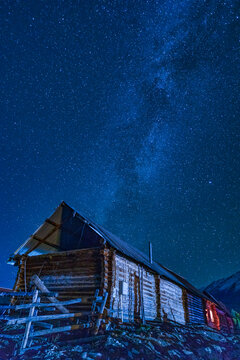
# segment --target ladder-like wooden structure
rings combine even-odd
[[[22,340],[20,335],[13,335],[3,332],[0,335],[2,337],[18,339],[18,347],[17,352],[22,354],[28,349],[30,349],[34,338],[64,332],[70,332],[74,330],[89,329],[95,334],[97,334],[101,325],[103,312],[104,312],[108,294],[105,292],[103,296],[99,296],[99,291],[96,292],[93,302],[91,315],[87,321],[81,321],[81,317],[85,316],[85,312],[71,312],[66,306],[79,303],[83,300],[80,298],[63,301],[59,301],[57,298],[58,294],[49,291],[36,274],[32,279],[36,289],[31,292],[4,292],[0,293],[0,297],[11,297],[11,305],[0,305],[0,310],[2,313],[0,316],[0,320],[4,321],[8,325],[25,324],[25,328]],[[66,324],[54,326],[56,322],[68,320]],[[35,330],[35,326],[42,328],[44,330]],[[45,310],[44,314],[39,314],[39,310]],[[21,311],[20,317],[16,315]]]

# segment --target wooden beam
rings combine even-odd
[[[20,292],[16,292],[12,291],[14,292],[0,292],[0,297],[5,296],[16,297],[14,296],[18,297],[33,296],[34,292],[24,292],[18,291]],[[44,295],[56,297],[58,296],[58,292],[55,292],[49,291],[47,292],[43,292],[42,291],[41,296],[46,296]]]
[[[44,221],[56,227],[60,227],[61,225],[62,224],[57,224],[57,223],[53,221],[48,218]]]
[[[0,338],[15,339],[20,337],[20,335],[18,334],[12,334],[12,335],[0,333]]]
[[[22,342],[21,347],[20,354],[21,352],[21,350],[26,348],[29,336],[32,323],[31,321],[28,321],[26,325],[25,331]],[[34,293],[32,300],[33,303],[36,303],[38,299],[38,295],[39,291],[37,290],[35,290]],[[31,319],[33,317],[35,309],[35,306],[32,306],[29,311],[29,315],[28,319]]]
[[[95,335],[97,334],[101,324],[102,320],[103,314],[107,300],[108,296],[108,292],[106,292],[103,294],[103,298],[100,306],[100,310],[99,311],[97,320],[95,325],[94,334]]]
[[[53,328],[53,324],[45,322],[35,322],[35,326],[36,325],[40,327],[48,329],[52,329]]]
[[[60,305],[69,305],[82,302],[82,299],[80,298],[76,298],[78,299],[67,300],[69,301],[64,301],[53,303],[32,303],[16,305],[17,306],[11,305],[0,305],[0,309],[8,309],[17,310],[15,311],[22,309],[28,309],[34,306],[35,307],[39,308],[42,307],[56,307]]]
[[[16,324],[22,324],[30,322],[37,322],[59,319],[73,318],[80,317],[82,316],[91,313],[88,311],[84,312],[83,310],[82,312],[74,313],[63,314],[45,315],[26,317],[21,318],[17,318],[5,317],[9,319],[8,320],[7,324],[9,325]],[[1,315],[0,320],[2,317]]]
[[[46,243],[46,239],[50,236],[60,228],[62,224],[55,226],[50,233],[49,233],[42,239],[41,240],[37,238],[36,239],[36,235],[31,236],[35,238],[38,242],[38,244],[37,244],[32,248],[27,251],[26,252],[24,255],[27,255],[33,251],[38,247],[41,242],[44,243]],[[65,221],[65,222],[69,219],[70,219],[72,215],[70,215]],[[49,245],[53,247],[54,247],[54,244],[47,243],[49,244],[46,245]],[[61,249],[61,247],[58,248]]]
[[[60,250],[62,249],[61,246],[54,244],[51,243],[46,240],[44,239],[46,238],[42,239],[40,238],[35,235],[34,235],[31,237],[41,243],[43,243],[47,245],[56,249],[60,249]]]
[[[79,239],[79,235],[76,233],[82,228],[80,227],[79,226],[78,230],[77,230],[74,232],[69,229],[67,229],[63,228],[64,231],[70,234],[78,239]],[[62,225],[63,226],[65,222],[61,223],[63,224],[58,224],[49,219],[46,219],[45,222],[49,223],[49,224],[54,226],[57,227],[59,228],[57,229],[62,229]],[[84,228],[85,226],[85,221],[83,226]]]
[[[141,316],[143,325],[147,324],[146,323],[145,316],[144,301],[143,286],[143,267],[141,266],[139,266],[139,286],[141,301],[140,300]]]
[[[46,293],[50,293],[46,286],[44,284],[37,275],[33,275],[31,279],[35,285],[36,285],[38,289]],[[69,310],[62,305],[61,304],[55,297],[49,296],[48,299],[53,303],[59,303],[59,305],[55,305],[61,312],[65,314],[69,313]]]
[[[69,331],[76,330],[80,329],[87,328],[91,327],[91,323],[84,323],[86,324],[72,325],[61,327],[59,327],[51,329],[45,330],[35,331],[35,332],[31,334],[31,337],[43,336],[55,333]]]
[[[42,239],[41,239],[37,237],[35,236],[37,235],[32,235],[32,238],[35,238],[36,242],[37,241],[39,242],[34,246],[26,251],[24,254],[24,255],[28,255],[29,254],[37,248],[40,244],[41,243],[45,243],[45,244],[53,247],[53,248],[55,247],[51,245],[53,244],[48,243],[46,239],[50,236],[56,231],[59,229],[57,227],[55,228]]]

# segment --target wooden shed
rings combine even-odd
[[[183,278],[156,262],[129,244],[123,241],[100,226],[78,213],[63,201],[54,212],[14,254],[10,259],[11,263],[17,265],[19,269],[14,288],[17,291],[30,291],[32,285],[31,281],[32,275],[37,275],[51,292],[58,292],[60,301],[82,297],[83,301],[79,304],[72,305],[73,311],[80,311],[87,317],[91,312],[93,297],[98,289],[100,294],[108,293],[105,313],[105,317],[109,319],[117,319],[122,322],[140,322],[161,320],[166,321],[174,321],[182,324],[189,323],[204,323],[205,319],[204,310],[201,306],[204,295]],[[212,316],[219,320],[214,303],[207,301],[207,318],[210,326],[219,328],[219,323],[211,322]]]

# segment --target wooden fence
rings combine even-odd
[[[93,300],[91,316],[88,316],[88,321],[79,321],[82,316],[86,315],[84,311],[80,312],[72,312],[68,310],[66,306],[82,302],[81,298],[74,299],[63,301],[59,301],[57,298],[58,294],[49,291],[40,279],[35,275],[32,279],[37,289],[31,292],[1,292],[0,297],[8,298],[8,304],[4,305],[0,305],[0,320],[5,322],[8,326],[8,329],[15,324],[20,325],[24,324],[25,328],[22,340],[19,344],[19,349],[17,350],[21,355],[27,349],[31,347],[33,339],[37,337],[49,335],[56,333],[65,332],[82,329],[91,328],[96,335],[101,324],[102,316],[106,303],[107,297],[107,293],[104,293],[103,296],[98,296],[98,291],[97,291]],[[16,334],[9,334],[2,332],[0,337],[3,337],[16,339]],[[69,320],[67,323],[59,325],[64,320]],[[39,329],[43,328],[43,330],[35,330],[36,325]],[[43,310],[43,314],[38,313]],[[57,309],[60,313],[56,313]],[[57,322],[58,326],[54,326]]]

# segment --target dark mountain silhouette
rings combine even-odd
[[[240,271],[239,271],[234,274],[226,278],[220,279],[209,284],[204,290],[211,294],[213,296],[218,300],[224,303],[230,310],[233,309],[239,312],[240,312]]]

